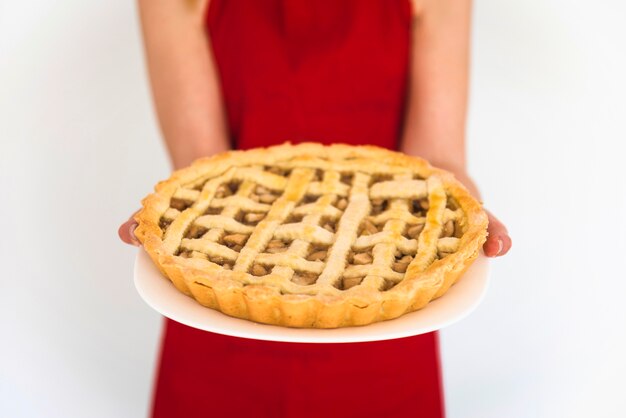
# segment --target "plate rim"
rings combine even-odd
[[[145,250],[139,248],[136,254],[133,268],[134,284],[141,299],[156,312],[170,319],[185,325],[208,332],[240,338],[293,343],[351,343],[377,341],[410,337],[442,329],[467,317],[477,308],[484,299],[489,286],[490,268],[489,259],[481,253],[464,274],[461,279],[448,290],[445,295],[431,302],[425,307],[417,311],[405,314],[397,318],[368,325],[330,329],[291,328],[259,323],[226,315],[219,311],[202,306],[194,299],[177,290],[172,282],[160,273]],[[453,299],[459,299],[451,296],[463,290],[467,293],[473,294],[473,298],[465,298],[465,304],[461,309],[453,308],[449,318],[416,328],[402,327],[402,323],[410,323],[412,319],[424,317],[425,313],[432,313],[440,304],[450,305]],[[190,311],[202,312],[203,320],[193,320],[186,314],[181,315],[177,310],[178,301]],[[159,300],[164,296],[154,296],[163,292],[171,303],[163,303]],[[211,326],[210,320],[217,321],[222,326]],[[140,271],[147,268],[153,271]],[[161,282],[156,281],[156,275]]]

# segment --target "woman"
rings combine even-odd
[[[345,0],[254,0],[170,1],[141,0],[139,4],[152,91],[161,128],[174,168],[184,167],[197,158],[235,148],[243,149],[280,143],[308,141],[372,144],[421,156],[454,173],[478,198],[478,191],[466,173],[464,135],[466,114],[470,1],[434,0]],[[390,341],[356,344],[290,344],[240,339],[199,331],[167,319],[153,409],[153,417],[248,416],[278,417],[359,416],[405,416],[438,417],[444,416],[436,333]],[[504,255],[512,244],[505,227],[490,214],[489,238],[484,247],[486,256]],[[136,244],[131,220],[120,226],[120,235],[125,242]]]

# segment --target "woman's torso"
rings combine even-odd
[[[232,136],[237,147],[242,149],[290,141],[342,142],[352,144],[374,144],[394,149],[401,128],[406,88],[411,17],[408,1],[378,0],[248,0],[230,1],[212,0],[207,21],[220,78]]]
[[[395,149],[400,134],[407,82],[411,17],[408,1],[385,0],[262,0],[213,0],[206,18],[214,55],[219,72],[233,145],[241,149],[291,142],[312,141],[327,143],[371,144]],[[443,413],[436,333],[398,340],[353,344],[292,344],[241,339],[204,332],[167,320],[153,410],[155,417],[245,416],[264,417],[392,417],[399,416],[442,417]]]

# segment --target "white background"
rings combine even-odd
[[[469,141],[471,170],[482,189],[487,206],[508,222],[515,244],[510,256],[493,262],[492,284],[485,301],[471,317],[442,332],[443,358],[448,415],[453,418],[591,417],[626,417],[626,276],[623,260],[626,256],[626,196],[624,159],[626,135],[626,7],[622,1],[574,2],[563,0],[503,1],[476,1]],[[115,230],[157,180],[167,177],[168,167],[151,110],[133,1],[89,2],[76,0],[12,2],[0,0],[0,281],[0,417],[138,417],[147,415],[161,320],[138,297],[130,280],[134,250],[119,244]]]

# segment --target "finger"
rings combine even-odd
[[[508,232],[506,234],[502,236],[503,244],[503,249],[499,252],[498,256],[502,256],[506,254],[511,249],[512,245],[512,240],[510,236],[509,237]]]
[[[493,257],[502,256],[508,252],[512,245],[512,241],[504,224],[498,220],[495,216],[488,212],[489,220],[489,224],[488,229],[489,235],[483,247],[484,252],[486,256]]]
[[[118,230],[118,234],[121,240],[126,243],[132,245],[139,247],[141,244],[135,236],[134,231],[137,226],[137,222],[131,217],[129,220],[125,222],[120,226]]]
[[[483,246],[483,250],[485,255],[489,257],[496,257],[500,252],[503,246],[503,242],[500,238],[495,236],[490,233],[486,241]]]

